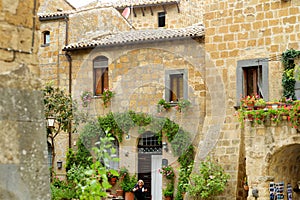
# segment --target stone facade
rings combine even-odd
[[[223,158],[222,162],[227,166],[231,166],[228,170],[232,172],[232,179],[235,184],[236,191],[232,190],[230,195],[236,195],[238,199],[243,199],[244,192],[242,186],[243,176],[247,175],[252,180],[259,174],[258,167],[266,165],[268,161],[260,159],[250,161],[256,164],[257,168],[253,167],[248,168],[248,151],[244,152],[248,145],[247,138],[243,143],[243,134],[237,126],[237,123],[234,115],[235,111],[234,106],[238,104],[240,94],[236,94],[237,89],[236,74],[237,62],[241,60],[268,58],[261,62],[268,62],[269,78],[269,100],[280,99],[282,94],[281,77],[283,68],[280,60],[282,52],[289,48],[299,49],[299,16],[299,1],[259,1],[234,1],[228,0],[222,1],[208,0],[205,6],[204,20],[204,24],[206,28],[205,41],[205,47],[207,55],[207,62],[212,64],[221,76],[224,86],[226,94],[226,120],[222,130],[217,147],[215,151],[217,157]],[[257,144],[257,149],[264,148],[266,144],[264,142]],[[286,134],[282,129],[278,129],[277,135]],[[250,188],[256,187],[257,182],[253,185],[251,180]],[[248,199],[253,198],[250,190]],[[269,199],[266,195],[259,199]],[[210,80],[206,79],[207,85],[210,85]],[[285,144],[287,147],[290,143],[286,140]],[[282,179],[276,179],[279,183]],[[266,187],[262,190],[266,193]],[[209,64],[206,69],[209,69]]]
[[[37,54],[39,41],[39,22],[34,14],[38,11],[39,1],[35,0],[23,1],[5,0],[0,3],[1,16],[0,51],[1,55],[0,62],[1,66],[0,73],[0,90],[1,94],[0,99],[0,158],[0,199],[6,200],[25,199],[51,199],[49,181],[50,181],[47,160],[46,137],[46,132],[42,101],[41,83],[38,78],[39,70]]]
[[[297,187],[298,176],[300,178],[299,165],[299,158],[300,138],[299,131],[290,127],[286,121],[282,121],[280,125],[270,123],[268,126],[262,126],[252,127],[251,122],[249,122],[243,132],[243,139],[245,146],[246,170],[251,188],[259,190],[259,195],[261,199],[270,199],[270,195],[269,188],[270,182],[278,183],[284,181],[285,193],[286,198],[286,187],[289,182],[293,188]],[[299,199],[299,193],[293,192],[293,199]],[[253,197],[249,197],[249,199],[256,199]]]
[[[40,5],[38,11],[40,13],[50,13],[60,11],[72,10],[75,9],[67,0],[41,0],[40,3]]]
[[[239,103],[237,68],[240,60],[253,60],[257,62],[266,62],[268,69],[268,100],[279,99],[282,93],[281,85],[282,65],[280,60],[282,52],[289,48],[299,49],[300,12],[299,1],[267,0],[244,1],[222,0],[208,0],[198,1],[181,1],[178,10],[177,5],[167,5],[166,28],[181,28],[197,23],[202,23],[205,27],[205,41],[189,39],[153,42],[149,43],[141,42],[111,46],[103,46],[98,48],[74,49],[70,53],[72,60],[72,96],[78,100],[82,91],[93,91],[93,59],[99,56],[106,56],[109,61],[109,87],[115,91],[116,95],[108,108],[103,107],[101,99],[95,98],[87,109],[92,116],[104,115],[111,111],[118,112],[129,110],[148,113],[156,115],[156,104],[158,100],[164,97],[165,77],[165,72],[171,69],[188,69],[189,98],[193,103],[193,112],[179,115],[175,112],[163,113],[196,135],[193,143],[197,148],[196,163],[209,154],[213,155],[231,176],[227,189],[218,199],[253,199],[251,192],[255,188],[259,190],[260,199],[268,199],[268,182],[273,181],[278,182],[283,181],[295,184],[295,177],[299,177],[298,165],[299,161],[294,159],[299,151],[299,139],[296,131],[283,125],[276,127],[254,127],[247,126],[243,130],[234,115],[236,111],[234,107]],[[86,8],[68,15],[68,40],[66,40],[66,22],[62,20],[54,20],[42,21],[41,29],[53,31],[53,43],[40,49],[41,63],[41,74],[44,80],[55,80],[58,86],[68,88],[70,64],[62,51],[64,44],[69,44],[81,41],[91,42],[95,36],[140,29],[157,29],[157,13],[164,10],[160,5],[152,8],[153,16],[148,6],[143,10],[135,9],[136,17],[132,13],[126,21],[113,7],[102,8],[98,6],[94,8]],[[124,142],[121,147],[129,152],[130,157],[125,157],[122,153],[120,164],[125,165],[136,171],[137,165],[135,156],[137,136],[133,133],[134,137]],[[250,191],[246,192],[243,188],[243,180],[246,175],[249,180]],[[285,153],[293,153],[283,160],[278,159]],[[290,172],[282,165],[288,162],[297,164],[286,165]],[[56,153],[62,158],[65,152]],[[131,23],[135,28],[131,30]],[[164,152],[163,156],[170,156]]]

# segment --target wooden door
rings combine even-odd
[[[144,154],[140,153],[138,157],[138,177],[139,181],[140,179],[144,181],[144,185],[146,189],[147,187],[146,199],[151,199],[151,154]]]
[[[149,200],[151,199],[151,178],[152,168],[151,170],[152,163],[151,156],[154,155],[162,155],[162,146],[161,144],[158,140],[158,138],[154,133],[150,132],[146,132],[139,138],[138,147],[138,179],[140,179],[144,181],[145,188],[147,188],[146,199]]]

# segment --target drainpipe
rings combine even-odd
[[[72,58],[70,53],[68,52],[66,52],[65,56],[66,56],[69,63],[69,93],[71,97],[73,95],[71,95],[72,93]],[[69,141],[69,148],[72,148],[71,144],[72,142],[71,143],[72,139],[71,137],[72,129],[72,124],[70,121],[68,129]]]
[[[69,65],[69,85],[68,89],[69,91],[69,95],[72,96],[72,58],[70,52],[66,52],[65,55],[68,61]],[[69,36],[68,38],[69,24],[69,20],[67,16],[66,15],[64,19],[66,23],[65,41],[65,46],[69,45],[68,44],[68,42]],[[72,135],[71,137],[72,131],[72,124],[70,120],[69,124],[68,131],[69,148],[72,148]]]

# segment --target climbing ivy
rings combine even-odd
[[[160,142],[163,134],[167,136],[168,142],[170,142],[173,150],[174,155],[177,156],[182,154],[181,150],[188,146],[191,140],[190,139],[189,133],[185,131],[181,128],[179,128],[179,125],[167,118],[160,118],[154,117],[145,113],[137,113],[133,111],[127,111],[129,112],[117,113],[109,113],[105,116],[98,117],[98,121],[102,130],[108,130],[108,132],[117,137],[121,143],[122,141],[122,135],[129,132],[130,128],[137,127],[139,128],[139,133],[143,133],[146,129],[154,133],[159,137]]]
[[[295,85],[296,81],[294,77],[294,72],[295,66],[294,59],[300,56],[300,51],[294,50],[293,48],[282,53],[282,62],[284,66],[284,71],[282,77],[283,95],[285,98],[289,98],[296,99],[295,92]]]
[[[194,148],[191,144],[181,155],[180,157],[179,155],[178,162],[180,163],[179,178],[178,177],[177,192],[175,198],[175,200],[183,200],[183,198],[182,194],[184,194],[187,190],[189,183],[189,178],[192,171],[192,167],[194,162],[195,153]]]

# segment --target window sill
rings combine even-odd
[[[178,102],[168,102],[171,106],[172,107],[176,107],[174,106],[178,105]]]
[[[91,97],[94,99],[101,99],[102,97],[102,95],[97,96],[99,95]]]

